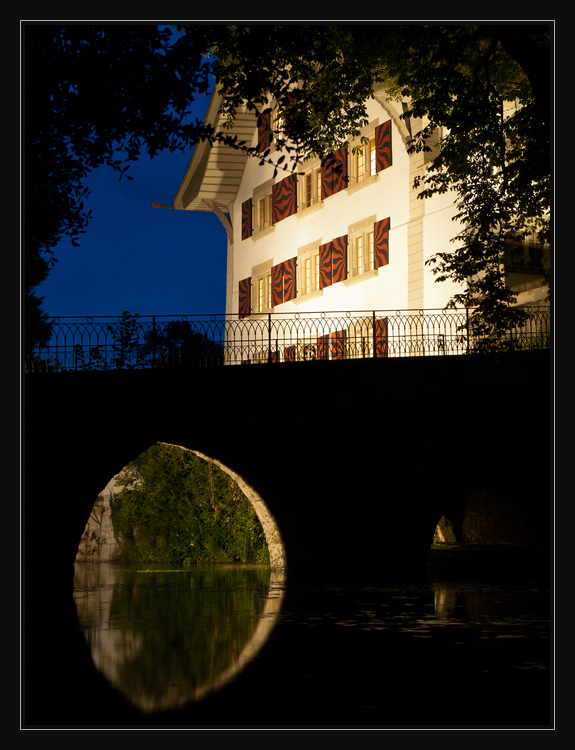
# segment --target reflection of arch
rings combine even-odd
[[[76,562],[74,581],[75,585],[74,596],[79,624],[83,628],[86,641],[90,649],[92,660],[98,671],[137,708],[145,713],[179,709],[187,703],[201,700],[220,690],[239,676],[243,670],[258,654],[268,639],[278,620],[284,597],[285,571],[281,569],[271,570],[269,586],[263,611],[257,615],[257,621],[250,615],[252,629],[238,654],[236,650],[228,652],[229,664],[222,672],[216,672],[208,679],[196,684],[168,680],[164,692],[152,693],[142,688],[138,672],[131,678],[126,678],[125,667],[140,651],[144,646],[141,635],[137,630],[132,630],[129,618],[122,617],[120,623],[113,616],[111,610],[112,599],[111,591],[116,589],[118,594],[123,588],[123,569],[115,563],[85,564]],[[181,654],[193,663],[195,653]],[[234,566],[218,565],[216,571],[223,571]],[[238,611],[238,620],[247,613]],[[144,571],[154,573],[154,568]],[[237,622],[232,616],[231,623]],[[224,626],[230,626],[229,620]]]
[[[194,700],[200,700],[217,691],[236,678],[249,662],[253,660],[268,639],[278,619],[282,605],[284,594],[285,575],[283,570],[271,570],[270,587],[263,612],[259,615],[256,629],[250,640],[244,647],[234,663],[224,672],[220,674],[212,684],[197,687],[194,696]]]
[[[255,511],[262,526],[268,547],[271,568],[285,568],[286,562],[285,547],[277,524],[262,498],[242,477],[216,459],[211,458],[198,451],[178,445],[174,447],[196,454],[200,458],[217,466],[231,477],[238,485],[240,489],[250,502]],[[168,443],[161,443],[165,445],[172,445]]]

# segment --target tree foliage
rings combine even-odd
[[[223,346],[218,342],[212,341],[203,333],[199,331],[194,331],[189,321],[185,320],[174,320],[145,334],[145,344],[142,350],[148,360],[152,360],[157,367],[183,368],[222,365],[224,360],[223,353]]]
[[[190,106],[196,96],[209,90],[208,70],[202,63],[201,49],[196,46],[193,31],[174,40],[170,30],[153,25],[63,25],[39,23],[24,26],[24,141],[25,273],[27,349],[44,342],[49,332],[36,326],[41,300],[35,296],[36,287],[44,280],[56,261],[54,250],[60,240],[67,236],[76,247],[90,220],[89,193],[86,179],[92,170],[104,165],[115,171],[120,178],[128,178],[129,164],[145,154],[152,158],[162,150],[182,150],[194,144],[203,131],[201,123],[190,118]]]
[[[536,232],[543,243],[550,239],[550,106],[549,93],[550,35],[547,26],[504,26],[412,27],[409,33],[412,43],[403,56],[396,50],[395,88],[401,95],[410,97],[413,106],[406,114],[424,119],[425,125],[414,137],[411,150],[422,150],[439,127],[443,133],[437,154],[424,177],[416,182],[423,198],[454,190],[461,231],[454,237],[455,249],[442,251],[429,261],[439,281],[450,278],[463,284],[465,289],[449,303],[477,307],[472,322],[475,334],[497,340],[508,327],[522,322],[523,311],[511,306],[517,296],[506,286],[503,270],[505,259],[521,239]],[[414,50],[427,50],[427,54],[413,55]],[[410,68],[408,59],[417,60]]]
[[[157,444],[146,451],[128,466],[116,481],[119,490],[114,492],[110,502],[113,527],[124,559],[147,562],[197,563],[202,562],[238,562],[269,563],[269,555],[261,525],[253,508],[234,480],[215,465],[198,457],[194,453],[172,446]]]

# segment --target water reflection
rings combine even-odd
[[[550,600],[548,583],[537,581],[469,582],[438,580],[419,585],[346,586],[286,585],[282,574],[256,566],[198,567],[168,571],[156,566],[77,563],[74,601],[96,667],[143,715],[140,722],[213,726],[258,723],[281,726],[298,725],[543,725],[549,722],[550,668]]]
[[[197,701],[218,690],[235,678],[262,647],[273,628],[280,611],[283,597],[283,572],[256,566],[216,566],[166,569],[165,565],[101,563],[75,563],[74,595],[79,621],[90,648],[95,666],[128,700],[145,713],[177,708],[192,701]]]

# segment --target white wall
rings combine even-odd
[[[389,217],[391,222],[389,238],[390,256],[389,265],[379,269],[369,279],[341,282],[325,289],[311,299],[287,302],[274,309],[279,312],[362,310],[399,310],[408,308],[407,266],[411,184],[410,159],[396,126],[392,121],[392,166],[379,173],[376,182],[357,189],[344,190],[326,199],[321,208],[302,217],[295,215],[278,222],[270,233],[258,239],[241,240],[241,203],[252,196],[253,188],[273,177],[273,165],[260,166],[256,158],[248,159],[233,211],[234,243],[229,276],[231,287],[228,291],[228,299],[234,312],[238,311],[238,281],[252,275],[252,267],[270,260],[273,265],[297,255],[299,248],[315,241],[324,243],[347,233],[350,225],[372,215],[377,220]],[[449,196],[442,196],[426,202],[423,223],[425,261],[436,252],[454,249],[449,240],[458,231],[451,219],[453,210]],[[427,266],[424,283],[424,308],[442,308],[455,291],[453,283],[437,284]],[[370,120],[386,121],[391,118],[379,103],[371,101],[368,108]],[[286,175],[280,172],[274,181],[279,182]]]

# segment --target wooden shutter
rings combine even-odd
[[[347,251],[348,239],[347,234],[336,239],[331,242],[332,260],[332,283],[336,283],[340,281],[344,281],[347,277]]]
[[[297,257],[294,257],[283,262],[282,266],[283,268],[283,301],[286,302],[296,298],[297,291],[296,284],[296,277]]]
[[[249,238],[253,234],[252,217],[253,214],[252,209],[252,197],[242,203],[242,225],[241,236],[242,240]]]
[[[251,277],[244,279],[239,282],[239,317],[242,318],[251,315]]]
[[[320,246],[319,250],[320,264],[320,284],[319,282],[320,290],[332,284],[332,260],[331,241]]]
[[[293,173],[279,182],[272,185],[272,223],[276,223],[281,220],[296,213],[297,209],[297,174]]]
[[[375,350],[375,357],[388,357],[388,317],[375,320],[375,332],[374,336]]]
[[[272,267],[272,306],[274,307],[284,302],[290,301],[295,298],[297,293],[296,278],[297,258],[294,257]]]
[[[344,235],[320,246],[319,250],[320,264],[320,289],[324,288],[347,278],[347,256],[348,236]]]
[[[321,336],[317,338],[317,360],[327,360],[329,357],[329,346],[330,334],[326,334]]]
[[[271,303],[273,308],[283,302],[283,264],[281,263],[272,267],[271,277],[272,277]]]
[[[346,147],[342,147],[334,153],[330,155],[323,160],[321,166],[321,196],[323,200],[347,187],[347,151]]]
[[[336,359],[338,360],[345,359],[346,347],[346,330],[336,331],[331,333],[331,347],[332,359]]]
[[[271,117],[271,112],[267,111],[259,115],[257,119],[257,127],[258,135],[257,150],[260,154],[270,148],[272,140]]]
[[[286,347],[284,351],[284,361],[288,362],[289,361],[295,361],[296,348],[295,345],[291,345],[293,346]]]
[[[376,155],[376,171],[379,172],[392,165],[391,131],[391,122],[389,119],[388,121],[378,126],[375,131]]]
[[[374,268],[378,268],[387,265],[389,262],[389,237],[390,219],[387,218],[375,223],[374,228]]]

